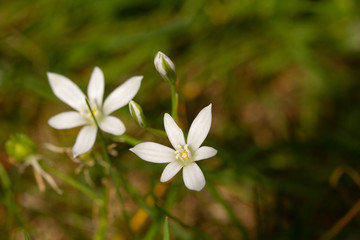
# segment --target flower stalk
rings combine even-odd
[[[143,141],[141,141],[126,134],[122,134],[124,135],[120,135],[116,137],[122,142],[125,142],[132,146],[134,146],[142,142]]]
[[[171,115],[176,123],[178,120],[178,95],[176,90],[176,86],[175,82],[170,82],[171,92],[171,97],[172,107],[171,109],[172,111]]]
[[[125,210],[125,207],[124,200],[120,191],[119,184],[114,171],[112,168],[112,166],[106,146],[104,137],[103,136],[101,131],[98,131],[99,135],[99,137],[103,150],[104,158],[109,167],[110,174],[115,186],[117,196],[118,196],[122,208],[122,212],[126,222],[128,222],[129,217],[128,216]],[[94,122],[98,130],[100,130],[100,128],[96,118],[94,114],[87,98],[85,98],[86,103],[92,116],[94,120]]]

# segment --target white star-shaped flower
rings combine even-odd
[[[54,93],[57,97],[76,111],[70,111],[61,113],[49,119],[49,125],[57,129],[68,129],[84,125],[77,137],[75,144],[72,149],[74,157],[80,155],[89,151],[94,144],[96,139],[97,129],[95,122],[85,100],[86,96],[74,82],[64,76],[54,73],[48,73],[48,79],[51,87]],[[129,79],[124,83],[113,91],[103,102],[104,86],[104,77],[103,73],[99,67],[95,67],[92,73],[87,90],[88,100],[94,115],[101,129],[102,130],[111,134],[120,135],[125,132],[125,127],[121,120],[113,116],[108,116],[114,111],[128,104],[131,99],[136,95],[140,87],[142,76],[136,76]]]
[[[162,174],[160,181],[165,182],[169,180],[179,172],[183,167],[183,176],[184,182],[187,188],[192,190],[199,191],[205,186],[205,179],[203,174],[196,162],[197,161],[216,156],[217,150],[211,147],[205,146],[200,147],[208,134],[211,124],[212,117],[211,114],[211,103],[210,105],[201,110],[191,125],[186,142],[183,133],[170,115],[166,113],[164,117],[164,124],[167,135],[174,149],[168,147],[154,142],[148,142],[140,143],[130,150],[145,161],[157,163],[169,163],[165,168]]]

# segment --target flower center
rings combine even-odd
[[[94,117],[93,117],[94,115],[96,119],[99,123],[103,118],[103,115],[101,110],[96,102],[92,100],[90,100],[89,103],[91,107],[92,112],[90,112],[90,110],[88,108],[84,110],[83,115],[90,123],[94,123]]]
[[[187,144],[183,146],[179,145],[176,151],[175,152],[175,156],[176,160],[177,160],[186,165],[187,165],[193,162],[193,161],[191,157],[191,151],[189,149]]]
[[[94,115],[96,117],[97,114],[95,114],[99,111],[95,108],[92,108],[92,114],[89,110],[88,116],[89,118],[93,118]]]

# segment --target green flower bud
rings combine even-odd
[[[164,79],[173,82],[177,81],[176,80],[176,71],[174,63],[172,62],[170,58],[169,58],[164,54],[162,52],[158,52],[154,59],[154,64],[157,70]]]
[[[37,153],[37,148],[34,142],[27,136],[23,134],[19,133],[13,135],[7,140],[6,145],[6,150],[8,155],[18,161],[21,162],[25,161],[26,158]]]
[[[143,113],[143,111],[140,105],[134,101],[130,101],[129,103],[129,107],[130,113],[132,117],[135,121],[140,127],[145,127],[146,125],[145,121],[145,117]]]

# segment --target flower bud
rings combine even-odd
[[[19,133],[13,135],[7,140],[6,145],[6,150],[8,155],[18,161],[21,162],[25,161],[28,157],[33,155],[37,153],[37,148],[34,142],[27,136],[23,134]]]
[[[169,59],[166,55],[159,51],[155,57],[154,60],[154,64],[157,70],[165,80],[170,80],[168,81],[175,82],[176,80],[176,72],[174,63]]]
[[[143,111],[140,105],[134,101],[130,101],[129,103],[129,107],[130,113],[132,117],[135,121],[140,127],[145,127],[145,117],[143,113]]]

